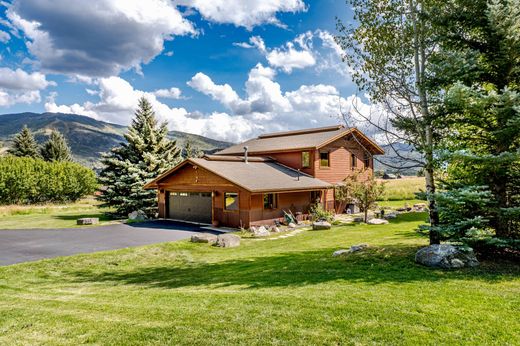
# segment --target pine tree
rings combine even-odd
[[[57,130],[52,130],[49,140],[45,143],[41,149],[41,156],[47,161],[72,161],[72,156],[70,148],[67,143],[63,135]]]
[[[197,158],[202,156],[204,154],[196,147],[195,147],[192,145],[190,140],[187,140],[185,146],[184,150],[184,154],[185,158]]]
[[[100,173],[100,181],[105,187],[105,191],[100,198],[106,206],[115,207],[117,215],[124,216],[134,211],[140,210],[153,217],[157,210],[157,196],[155,191],[143,189],[144,184],[175,165],[179,161],[180,153],[176,146],[176,142],[167,138],[168,129],[166,123],[159,124],[151,105],[145,97],[140,100],[131,125],[125,135],[126,143],[122,143],[104,155],[101,161],[104,167]]]
[[[39,158],[40,156],[39,147],[32,133],[25,124],[21,130],[14,138],[12,147],[9,149],[8,153],[15,156],[22,157],[26,157]]]

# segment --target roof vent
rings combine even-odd
[[[247,165],[248,163],[248,146],[245,146],[243,147],[244,151],[244,161]]]

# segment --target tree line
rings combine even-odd
[[[351,67],[353,80],[375,106],[369,114],[363,113],[354,104],[350,114],[344,114],[345,121],[352,122],[353,115],[368,121],[385,135],[391,149],[398,143],[410,143],[423,156],[418,159],[403,158],[394,168],[421,167],[426,177],[426,197],[429,202],[429,224],[421,228],[429,236],[431,245],[444,241],[467,244],[482,252],[502,251],[520,253],[520,7],[517,0],[417,0],[397,1],[375,0],[347,0],[347,4],[354,11],[354,22],[346,23],[337,19],[338,35],[334,38],[344,51],[344,60]]]

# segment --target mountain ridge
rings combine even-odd
[[[13,138],[26,124],[40,144],[46,141],[52,130],[56,129],[63,133],[71,148],[75,160],[87,166],[97,167],[102,153],[117,145],[125,140],[123,136],[127,129],[127,126],[100,121],[83,115],[60,113],[44,113],[25,112],[19,113],[0,114],[0,153],[5,152],[11,144]],[[232,143],[217,140],[194,134],[178,131],[169,131],[168,136],[177,141],[178,148],[183,149],[185,144],[189,139],[192,146],[209,153],[228,146]]]

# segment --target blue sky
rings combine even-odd
[[[159,118],[168,122],[171,129],[195,133],[223,140],[237,141],[257,135],[262,132],[338,124],[340,107],[346,107],[356,93],[345,64],[341,62],[342,51],[333,41],[336,16],[348,21],[350,17],[349,9],[343,0],[211,0],[160,0],[138,1],[97,0],[93,1],[40,0],[0,2],[0,113],[52,111],[81,114],[105,121],[126,124],[131,120],[137,99],[143,95],[150,99]]]

